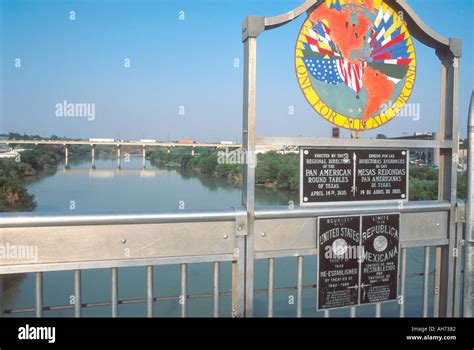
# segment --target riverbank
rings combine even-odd
[[[0,159],[0,211],[4,212],[8,211],[17,212],[34,210],[37,204],[34,199],[33,195],[29,194],[26,188],[27,182],[32,180],[43,174],[54,173],[61,159],[56,153],[50,150],[35,148],[35,149],[23,151],[16,158],[6,158]]]
[[[8,158],[0,158],[0,212],[17,212],[32,211],[36,208],[37,204],[33,195],[29,193],[26,186],[31,181],[43,175],[55,173],[59,164],[64,161],[64,148],[60,145],[30,145],[27,150],[20,151],[16,157]],[[69,150],[71,158],[84,156],[87,152],[86,147],[78,145],[72,145]],[[37,135],[33,136],[11,133],[7,135],[9,140],[21,139],[24,140],[38,140],[43,139]],[[53,135],[50,139],[60,139]]]
[[[171,153],[159,150],[149,153],[149,158],[152,163],[159,164],[174,164],[181,169],[216,177],[225,178],[235,182],[241,183],[243,178],[243,166],[240,164],[233,164],[231,157],[226,159],[223,155],[224,151],[211,151],[203,149],[198,149],[194,158],[189,152],[176,150],[175,152]],[[298,189],[298,180],[299,158],[297,154],[288,154],[282,155],[275,152],[270,152],[257,155],[256,180],[256,185],[285,191],[296,192]]]
[[[194,157],[188,153],[181,152],[169,153],[162,151],[155,151],[151,153],[149,157],[152,163],[161,164],[165,163],[170,164],[174,164],[178,167],[211,176],[228,178],[234,181],[241,183],[243,178],[242,173],[243,166],[239,164],[227,164],[219,161],[223,158],[219,151],[199,150],[198,154]],[[256,175],[256,185],[275,189],[288,191],[294,194],[298,192],[299,154],[286,154],[282,155],[275,152],[268,152],[257,156]],[[438,170],[432,167],[426,166],[410,166],[410,173],[409,186],[410,200],[414,201],[419,200],[436,200],[438,195]],[[459,198],[465,198],[466,194],[467,181],[466,172],[462,173],[458,173],[458,194]]]

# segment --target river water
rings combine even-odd
[[[38,205],[36,211],[54,214],[123,213],[151,212],[177,210],[222,209],[240,206],[241,196],[241,186],[227,180],[187,173],[165,166],[156,167],[147,162],[146,169],[142,169],[142,159],[132,157],[129,162],[122,162],[122,169],[118,171],[116,159],[96,159],[96,169],[92,171],[89,159],[71,162],[68,171],[61,165],[54,174],[41,177],[28,185],[29,192],[34,194]],[[73,272],[52,272],[43,274],[44,306],[73,304]],[[34,275],[27,274],[7,277],[4,299],[4,309],[34,307]],[[82,271],[82,303],[96,303],[110,301],[110,268]],[[143,299],[146,295],[146,273],[144,267],[119,268],[119,299]],[[179,265],[154,267],[154,294],[159,297],[180,295]],[[188,264],[188,294],[212,293],[213,279],[211,263]],[[422,316],[422,276],[408,277],[405,300],[407,316]],[[275,259],[275,287],[295,286],[297,266],[296,258]],[[256,206],[287,205],[290,200],[298,202],[295,194],[259,187],[256,191]],[[274,292],[274,316],[294,316],[296,312],[296,289]],[[212,298],[195,298],[188,300],[188,316],[212,316]],[[316,309],[316,289],[303,289],[303,316],[313,317],[323,316]],[[180,306],[177,299],[157,302],[154,308],[155,316],[180,316]],[[408,253],[407,275],[415,275],[423,271],[423,252],[419,249],[410,249]],[[304,257],[303,281],[304,285],[316,284],[316,257]],[[119,305],[119,316],[146,316],[146,305],[142,303]],[[266,288],[267,274],[267,261],[257,261],[255,267],[255,288]],[[221,263],[220,291],[229,291],[231,287],[230,263]],[[254,315],[266,316],[267,293],[255,293]],[[83,308],[83,316],[111,316],[110,306]],[[398,316],[398,302],[389,302],[382,305],[382,316]],[[220,306],[221,316],[230,316],[230,297],[222,296]],[[73,310],[46,310],[44,316],[73,316]],[[374,305],[357,308],[357,316],[374,316]],[[349,316],[349,310],[337,310],[330,313],[334,316]],[[32,316],[34,313],[16,313],[5,316]],[[433,293],[430,293],[430,315],[432,311]],[[430,291],[434,289],[432,276],[430,282]],[[430,260],[433,268],[434,254]]]

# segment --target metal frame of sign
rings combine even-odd
[[[374,152],[379,151],[406,151],[406,165],[407,170],[406,179],[406,190],[405,188],[406,197],[403,199],[388,199],[366,200],[342,201],[329,201],[310,203],[312,202],[304,202],[303,199],[304,195],[303,194],[303,152],[305,149],[309,150],[313,149],[320,150],[318,149],[331,151],[346,150],[349,148],[345,147],[299,147],[299,154],[300,159],[299,166],[300,164],[299,174],[299,205],[302,207],[312,207],[325,206],[328,204],[333,204],[337,203],[342,205],[347,204],[387,203],[401,202],[405,203],[409,202],[409,178],[410,174],[409,153],[409,149],[405,149],[399,148],[400,149],[382,148],[378,149],[366,148],[355,148],[350,150],[354,152],[357,151],[370,151]]]
[[[382,212],[382,213],[350,215],[323,216],[317,217],[317,226],[316,236],[317,244],[317,277],[316,282],[317,286],[316,301],[316,311],[325,311],[343,309],[347,309],[353,307],[397,302],[400,296],[400,260],[401,253],[400,249],[401,247],[400,230],[402,226],[401,222],[402,220],[402,215],[398,212]],[[398,216],[398,249],[396,287],[396,299],[394,299],[378,302],[361,304],[360,288],[362,273],[362,262],[358,261],[359,277],[358,286],[359,284],[358,293],[358,298],[357,303],[353,305],[330,308],[319,309],[319,297],[320,285],[319,281],[320,267],[319,261],[320,255],[320,245],[319,241],[320,223],[320,219],[335,218],[358,217],[360,218],[359,225],[359,233],[362,234],[362,217],[381,216],[385,215],[394,215]],[[360,237],[359,245],[360,247],[362,238]]]

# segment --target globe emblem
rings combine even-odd
[[[383,236],[379,236],[375,238],[374,241],[373,246],[374,244],[374,248],[377,252],[381,252],[383,251],[387,248],[388,244],[388,243],[387,239]]]
[[[340,238],[334,241],[332,245],[332,249],[334,253],[337,257],[339,257],[343,255],[347,252],[348,248],[347,242],[344,239]]]
[[[416,56],[413,42],[404,22],[393,9],[381,0],[325,0],[310,13],[299,32],[295,51],[295,65],[298,82],[303,93],[314,110],[329,122],[339,127],[354,130],[367,130],[376,128],[390,121],[402,110],[413,90],[416,72]]]

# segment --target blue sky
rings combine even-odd
[[[54,134],[69,137],[102,137],[122,139],[150,138],[163,140],[190,139],[207,141],[228,140],[240,141],[242,118],[242,64],[241,21],[249,14],[272,16],[291,10],[303,1],[277,0],[93,0],[75,1],[53,0],[0,0],[0,70],[1,86],[0,133],[12,131],[47,136]],[[295,41],[302,21],[302,17],[287,25],[262,34],[258,40],[257,95],[257,131],[259,136],[291,136],[330,137],[331,125],[316,114],[307,103],[297,84],[293,61]],[[470,96],[473,89],[473,22],[474,8],[472,0],[410,0],[409,3],[432,29],[445,36],[463,38],[463,56],[461,60],[460,105],[460,124],[464,135]],[[436,131],[438,127],[440,66],[433,50],[415,42],[418,63],[415,89],[410,101],[421,105],[421,119],[398,118],[364,136],[369,138],[379,133],[396,136],[417,131]],[[64,101],[96,104],[96,117],[92,122],[82,118],[56,118],[55,105]],[[21,58],[21,68],[14,67],[16,58]],[[130,58],[130,68],[123,67],[125,58]],[[69,20],[70,11],[75,11],[76,20]],[[293,115],[288,114],[290,105],[295,110]],[[180,106],[184,106],[184,115],[180,115]],[[236,59],[241,66],[235,67]]]

